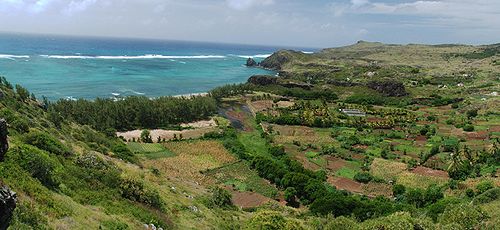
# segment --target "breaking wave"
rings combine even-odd
[[[27,55],[16,55],[4,54],[0,54],[0,59],[8,59],[12,60],[19,59],[26,59],[31,57]]]
[[[40,55],[40,56],[45,58],[60,59],[112,59],[110,60],[117,59],[121,60],[124,59],[208,59],[225,58],[225,56],[217,55],[208,55],[186,56],[174,56],[156,55],[152,55],[130,56],[92,56],[72,55]]]

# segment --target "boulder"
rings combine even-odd
[[[269,75],[253,75],[248,79],[248,83],[250,83],[256,85],[260,85],[262,86],[276,84],[277,82],[277,78]]]
[[[252,58],[248,58],[246,62],[246,66],[249,67],[253,67],[258,66],[258,63]]]
[[[385,96],[395,97],[399,97],[408,95],[408,94],[403,83],[394,81],[372,81],[367,84],[368,87],[374,90],[375,90]]]
[[[9,146],[8,144],[8,140],[7,135],[8,135],[7,122],[4,120],[6,119],[0,119],[0,162],[3,161],[5,155],[7,151]]]
[[[7,229],[10,223],[11,217],[12,219],[13,212],[16,207],[17,195],[11,190],[6,186],[2,186],[0,182],[0,230],[4,230]]]

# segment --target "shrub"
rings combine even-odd
[[[17,85],[15,85],[16,92],[19,96],[21,100],[22,101],[26,101],[30,96],[30,94],[28,90],[20,85],[15,84]]]
[[[372,179],[373,181],[373,176],[368,172],[360,172],[356,174],[355,173],[354,179],[359,182],[363,183],[367,183],[371,181]]]
[[[151,143],[153,142],[150,134],[150,131],[145,129],[141,133],[140,138],[143,143]]]
[[[478,114],[478,110],[476,109],[471,109],[473,110],[468,110],[466,113],[467,118],[470,118],[468,119],[476,117]]]
[[[67,156],[70,155],[70,150],[58,140],[52,136],[47,133],[39,131],[34,131],[36,132],[31,132],[25,135],[24,136],[23,138],[25,142],[38,148],[57,155]]]
[[[469,124],[465,124],[467,125],[464,125],[463,130],[467,132],[471,132],[475,130],[473,129],[475,129],[473,125]]]
[[[324,225],[324,229],[331,230],[352,230],[359,229],[359,227],[357,222],[355,219],[341,216],[342,217],[338,217],[331,220],[328,220],[326,224]]]
[[[117,144],[112,147],[112,150],[116,157],[117,157],[123,160],[133,163],[137,162],[137,158],[136,157],[128,148],[125,144],[121,143]]]
[[[29,132],[30,125],[28,121],[27,120],[23,118],[20,118],[15,120],[10,124],[12,128],[13,128],[19,132],[21,133],[25,133]]]
[[[454,205],[451,205],[447,207],[443,213],[439,218],[439,222],[444,225],[451,224],[458,224],[463,229],[476,229],[483,221],[487,219],[487,216],[483,213],[479,207],[474,206],[470,204],[458,204]]]
[[[57,174],[60,166],[59,162],[50,157],[48,153],[35,147],[28,145],[21,145],[14,148],[9,156],[13,158],[14,161],[26,171],[31,174],[32,177],[38,179],[41,183],[47,187],[57,187],[59,184],[59,180]]]
[[[497,188],[493,188],[486,191],[474,198],[473,203],[477,205],[478,204],[482,204],[492,202],[492,201],[500,199],[500,189],[498,186]]]
[[[222,208],[225,207],[229,207],[233,205],[232,202],[232,196],[230,192],[224,189],[219,187],[216,187],[212,189],[212,195],[211,200],[214,206]]]
[[[478,194],[481,194],[493,188],[494,188],[494,187],[491,181],[487,180],[483,180],[485,181],[482,181],[476,185],[476,189],[478,192]]]
[[[443,213],[447,207],[453,204],[457,204],[461,202],[460,199],[452,197],[448,197],[450,198],[445,198],[440,200],[433,204],[429,205],[426,209],[427,210],[426,214],[435,221],[438,219],[439,215]]]
[[[303,229],[299,223],[288,219],[282,216],[279,212],[273,211],[269,211],[260,211],[252,216],[245,225],[245,229],[259,229],[276,230],[281,229],[285,230],[298,229]]]
[[[157,191],[151,188],[146,188],[143,181],[138,179],[128,178],[124,178],[121,182],[119,187],[121,196],[130,200],[139,202],[161,210],[164,206],[163,202]]]
[[[405,186],[400,184],[396,184],[394,185],[393,186],[392,190],[393,196],[397,197],[400,196],[401,196],[405,194],[406,190]]]
[[[274,156],[277,157],[282,156],[286,154],[285,151],[284,146],[282,145],[277,145],[275,146],[271,146],[269,149],[269,153]]]
[[[472,198],[476,195],[473,189],[469,188],[465,191],[467,197]]]

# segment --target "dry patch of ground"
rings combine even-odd
[[[277,133],[280,135],[275,136],[276,143],[280,144],[293,143],[295,140],[303,144],[309,143],[313,143],[317,145],[327,144],[332,142],[334,140],[328,135],[321,135],[312,128],[303,126],[297,126],[279,125],[263,123],[262,126],[264,130],[268,131],[270,126],[272,127],[273,133]]]
[[[186,129],[181,131],[173,130],[156,129],[150,130],[150,134],[153,141],[157,142],[159,136],[161,140],[165,139],[167,141],[182,137],[182,139],[194,139],[202,137],[206,133],[217,131],[219,130],[216,122],[212,119],[213,120],[200,121],[192,123],[181,124],[182,127],[190,127],[194,129]],[[126,140],[130,142],[134,139],[139,141],[142,131],[143,130],[131,130],[133,131],[122,132],[118,132],[115,134],[119,137],[123,137]]]
[[[371,197],[383,196],[387,197],[391,197],[392,195],[392,186],[388,184],[372,182],[367,183],[369,184],[363,184],[362,187],[364,196],[365,195]]]
[[[327,164],[326,168],[334,172],[346,166],[348,162],[342,159],[331,156],[326,156]]]
[[[246,192],[236,191],[231,189],[232,197],[232,201],[235,206],[243,208],[249,208],[258,207],[266,204],[271,202],[275,202],[275,201],[258,193],[254,192]]]
[[[448,182],[447,178],[432,176],[426,176],[410,172],[402,172],[397,179],[397,184],[401,184],[407,187],[414,188],[420,188],[425,189],[434,184],[438,185],[442,185]]]
[[[359,193],[362,194],[363,192],[363,184],[347,178],[339,177],[328,177],[327,182],[331,184],[337,188],[339,190],[344,190],[355,193]]]
[[[291,101],[279,101],[275,103],[271,100],[259,100],[257,101],[248,101],[247,103],[253,114],[260,112],[266,111],[270,110],[274,108],[287,108],[293,106],[295,103]]]
[[[382,178],[386,180],[395,180],[399,175],[407,170],[407,165],[403,163],[387,160],[379,158],[375,158],[372,163],[370,171],[374,176]]]
[[[175,153],[174,157],[165,158],[154,160],[147,160],[143,162],[144,166],[148,168],[158,168],[162,173],[168,177],[176,178],[187,182],[191,182],[207,184],[213,184],[213,178],[202,174],[201,171],[216,168],[232,162],[236,161],[235,157],[228,152],[221,143],[214,141],[192,141],[188,142],[170,142],[165,144],[166,148]]]
[[[436,170],[429,168],[421,166],[419,166],[412,170],[412,173],[414,173],[425,176],[431,176],[436,177],[449,178],[448,173],[445,171],[440,170]]]

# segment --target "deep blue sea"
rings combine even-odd
[[[227,84],[245,82],[252,74],[276,74],[269,71],[257,68],[248,68],[244,65],[247,57],[254,57],[258,62],[277,50],[291,47],[273,47],[192,42],[126,39],[75,37],[9,34],[0,34],[0,75],[6,77],[10,82],[23,85],[38,96],[45,96],[52,100],[63,98],[82,98],[91,99],[96,98],[121,97],[131,95],[141,95],[152,97],[171,95],[180,95],[206,92],[215,87]],[[309,52],[315,50],[295,48],[304,51]]]

